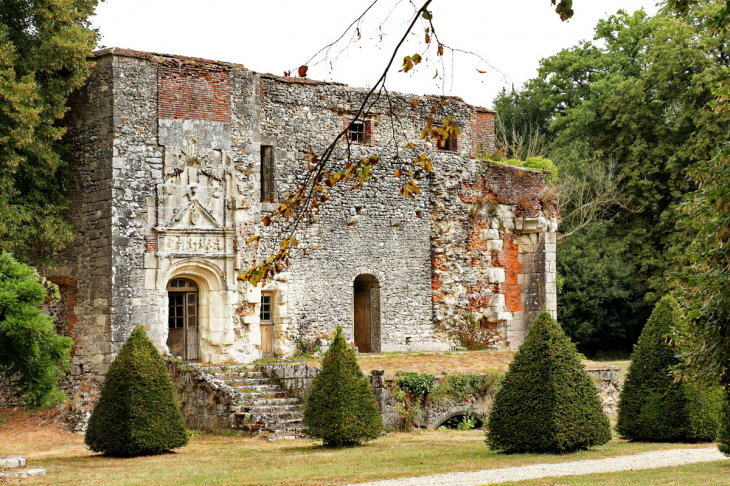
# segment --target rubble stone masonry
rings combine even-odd
[[[476,157],[494,148],[494,113],[456,98],[392,94],[372,99],[363,115],[364,141],[347,143],[347,133],[336,149],[355,158],[380,156],[364,189],[351,191],[345,186],[332,189],[331,201],[312,213],[298,231],[299,244],[288,270],[256,289],[237,280],[239,274],[268,256],[279,240],[278,226],[263,227],[261,217],[278,205],[261,201],[262,147],[272,156],[275,199],[299,187],[307,171],[306,152],[322,152],[355,116],[368,90],[338,84],[260,74],[234,64],[110,48],[94,54],[95,67],[85,87],[74,95],[66,122],[73,156],[70,219],[77,237],[46,276],[74,281],[73,323],[66,325],[77,345],[66,387],[81,421],[116,353],[134,327],[141,324],[164,354],[168,343],[168,281],[181,278],[195,282],[198,362],[251,362],[264,354],[260,313],[262,294],[272,300],[273,356],[292,355],[298,342],[326,341],[341,324],[349,341],[354,342],[354,281],[367,282],[371,351],[446,350],[452,345],[447,334],[452,321],[467,310],[496,325],[512,350],[520,345],[535,313],[544,308],[555,314],[555,204],[546,197],[544,173],[485,162]],[[419,136],[431,115],[435,121],[452,115],[461,133],[449,150],[439,150]],[[435,170],[414,173],[423,192],[412,200],[397,195],[404,181],[393,176],[396,169],[408,170],[408,160],[425,151]],[[258,245],[246,241],[254,235],[262,236]]]

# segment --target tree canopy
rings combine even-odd
[[[692,2],[681,16],[667,8],[652,18],[642,11],[631,14],[621,11],[597,23],[594,38],[543,60],[537,77],[527,82],[523,90],[513,94],[501,93],[495,101],[495,107],[507,115],[504,124],[517,120],[517,127],[538,127],[548,144],[547,156],[559,167],[561,177],[589,173],[595,168],[607,164],[616,168],[616,179],[622,199],[620,207],[609,208],[608,217],[598,223],[606,226],[599,247],[613,248],[614,261],[623,261],[634,272],[615,272],[610,284],[586,281],[582,289],[566,287],[559,300],[559,315],[563,324],[581,322],[580,306],[572,305],[587,293],[605,305],[613,299],[609,290],[623,286],[627,289],[645,288],[641,295],[633,292],[628,305],[638,311],[637,319],[644,320],[649,308],[670,289],[667,273],[687,263],[686,247],[693,235],[681,224],[680,205],[685,194],[696,189],[696,180],[685,176],[688,168],[711,157],[712,151],[726,141],[730,123],[730,113],[713,110],[709,105],[716,97],[718,78],[730,58],[730,36],[726,30],[711,31],[706,27],[708,20],[716,17],[723,1]],[[585,237],[571,243],[572,250],[559,249],[562,272],[581,264],[577,259],[597,242]],[[593,324],[595,330],[612,328],[610,320],[596,315]],[[587,262],[593,269],[584,268],[585,275],[606,270],[605,262]],[[560,229],[570,234],[578,222],[567,217]],[[571,334],[583,347],[585,335]],[[574,208],[569,205],[562,212],[569,215]]]
[[[43,261],[71,240],[71,228],[61,215],[68,202],[65,195],[66,167],[61,139],[65,131],[60,122],[67,110],[66,101],[72,92],[83,85],[91,65],[86,58],[96,43],[97,33],[89,27],[88,19],[97,4],[97,0],[4,0],[0,6],[0,250],[12,251],[16,258],[26,261]]]

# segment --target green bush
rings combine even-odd
[[[396,372],[396,384],[405,392],[412,395],[420,395],[425,396],[433,390],[437,381],[434,375],[426,374],[420,374],[416,372]]]
[[[488,420],[486,442],[491,449],[507,452],[543,452],[560,453],[584,449],[607,442],[612,438],[608,418],[603,412],[594,381],[586,372],[578,356],[574,345],[564,333],[556,321],[546,312],[540,312],[532,324],[524,342],[515,356],[496,394]]]
[[[725,391],[721,412],[720,424],[717,436],[718,449],[725,455],[730,456],[730,388]]]
[[[634,440],[675,441],[713,441],[717,433],[722,399],[722,390],[717,386],[709,386],[697,383],[675,382],[670,369],[679,363],[678,349],[668,341],[667,335],[680,323],[681,313],[676,300],[671,296],[665,296],[656,305],[642,333],[631,357],[631,362],[620,397],[618,412],[617,430],[623,438]]]
[[[0,375],[9,381],[16,394],[24,404],[45,408],[52,406],[66,398],[58,387],[58,379],[70,367],[70,356],[69,352],[73,342],[70,338],[59,336],[55,332],[53,318],[43,314],[39,307],[46,299],[47,291],[38,275],[32,267],[17,261],[8,253],[2,252],[0,256]],[[58,287],[51,285],[52,298],[58,298]]]
[[[154,454],[186,445],[188,438],[182,415],[174,397],[172,385],[164,362],[154,345],[147,337],[142,327],[136,327],[109,368],[99,396],[89,421],[85,441],[92,451],[118,456],[134,456]]]
[[[338,325],[336,335],[329,349],[323,359],[321,372],[314,378],[311,391],[306,403],[303,422],[306,434],[323,440],[325,445],[337,447],[356,444],[379,437],[382,427],[382,421],[374,399],[374,392],[357,363],[354,352],[347,344],[342,334],[342,328]]]

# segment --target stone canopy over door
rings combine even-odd
[[[354,331],[355,345],[359,352],[379,352],[381,332],[380,325],[380,288],[377,278],[369,274],[362,274],[357,276],[353,284],[354,294]]]

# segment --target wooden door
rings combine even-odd
[[[355,291],[354,306],[354,316],[355,344],[359,352],[365,353],[371,351],[371,341],[370,316],[371,312],[370,297],[370,290],[360,290]]]
[[[261,334],[261,349],[263,353],[263,357],[274,357],[274,351],[273,347],[274,341],[274,324],[260,324]]]
[[[167,345],[172,353],[187,360],[199,360],[198,327],[198,295],[197,288],[192,281],[179,279],[171,281],[168,285],[168,290],[190,290],[186,292],[168,292],[168,334]]]

